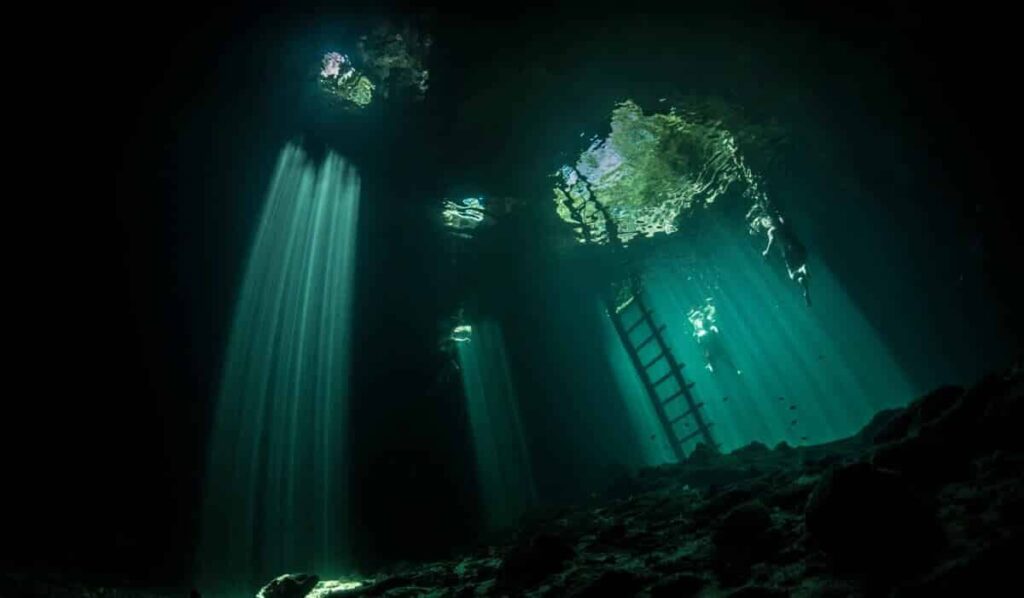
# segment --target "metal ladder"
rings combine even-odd
[[[718,451],[718,446],[709,430],[714,424],[705,421],[700,411],[703,404],[696,401],[691,392],[693,384],[686,381],[682,372],[684,365],[676,360],[663,335],[665,325],[657,326],[652,317],[652,310],[647,307],[643,299],[643,289],[634,287],[631,298],[618,307],[610,299],[606,305],[607,312],[624,347],[645,388],[677,460],[685,460],[684,444],[699,436],[711,450]],[[681,436],[676,432],[676,424],[690,417],[697,430]],[[676,400],[685,401],[685,411],[670,417],[665,407]],[[649,371],[663,360],[667,363],[667,372],[653,380]],[[639,353],[651,343],[655,343],[656,354],[644,362]],[[659,391],[669,379],[676,381],[676,389],[666,396],[660,395]],[[646,331],[639,342],[633,342],[631,335],[637,329]]]

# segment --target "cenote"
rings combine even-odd
[[[902,3],[847,9],[807,4],[681,4],[670,11],[621,5],[453,7],[321,5],[174,11],[153,29],[119,33],[112,120],[115,219],[113,281],[87,292],[110,295],[112,355],[82,354],[107,396],[60,426],[60,484],[40,469],[20,512],[58,513],[14,525],[19,548],[4,549],[0,594],[7,596],[895,596],[984,594],[1017,581],[1011,563],[1022,547],[1021,342],[1021,268],[1011,159],[995,146],[1001,100],[993,100],[998,42],[944,44],[955,27],[983,32],[985,23]]]

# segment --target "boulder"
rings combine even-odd
[[[504,558],[497,574],[497,586],[504,590],[518,588],[522,589],[534,586],[549,576],[561,571],[565,563],[575,556],[574,548],[563,538],[550,534],[539,534],[528,542],[514,547]]]
[[[654,585],[650,590],[651,598],[687,598],[698,595],[708,582],[704,578],[690,574],[677,574],[661,581]]]
[[[274,579],[260,589],[257,594],[257,598],[303,598],[315,587],[319,580],[318,576],[311,574],[284,574]]]
[[[606,570],[590,583],[585,586],[577,593],[572,594],[581,598],[615,596],[631,596],[640,591],[644,584],[644,579],[635,572],[622,569]]]
[[[931,561],[937,548],[941,546],[942,535],[933,511],[917,497],[898,475],[877,469],[866,462],[832,469],[820,480],[809,498],[805,511],[806,529],[810,536],[840,569],[889,575],[910,574]]]
[[[703,519],[713,519],[727,512],[736,506],[750,501],[755,498],[755,494],[747,488],[731,488],[721,492],[713,493],[707,501],[696,509],[696,515]]]
[[[746,585],[728,594],[728,598],[785,598],[789,595],[787,592],[774,588],[757,585]]]
[[[735,585],[745,580],[753,564],[769,559],[778,547],[777,535],[771,532],[772,520],[768,509],[760,500],[752,500],[734,508],[722,518],[712,534],[712,541],[714,548],[714,568],[724,585]]]

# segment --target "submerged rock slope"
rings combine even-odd
[[[1024,391],[1024,370],[1017,368],[989,376],[971,388],[941,387],[901,409],[881,412],[855,436],[827,444],[804,447],[749,445],[724,456],[698,450],[682,464],[645,469],[618,481],[590,504],[533,514],[508,542],[480,548],[459,558],[380,571],[372,579],[320,581],[313,575],[281,576],[261,590],[263,598],[478,596],[802,597],[996,595],[1019,595],[1018,561],[1024,550]],[[0,596],[161,598],[187,595],[184,591],[96,587],[30,575],[0,575]]]
[[[906,408],[879,413],[858,435],[830,444],[795,448],[784,444],[771,448],[755,443],[723,456],[697,450],[685,463],[643,470],[618,482],[595,504],[551,512],[525,523],[511,543],[483,548],[460,559],[424,564],[382,574],[356,588],[317,594],[336,596],[730,596],[926,596],[1005,591],[1016,586],[1015,555],[1024,554],[1024,434],[1018,428],[1024,420],[1024,372],[1017,368],[988,377],[972,388],[944,387],[916,400]]]

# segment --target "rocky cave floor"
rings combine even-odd
[[[892,596],[1014,595],[1024,550],[1024,373],[1019,368],[987,377],[973,388],[943,387],[900,409],[881,412],[855,436],[828,444],[796,448],[783,444],[771,449],[757,442],[723,456],[697,450],[685,463],[648,469],[616,484],[602,506],[564,510],[534,519],[508,545],[488,547],[460,559],[421,565],[383,575],[355,590],[305,592],[314,580],[290,578],[264,590],[265,597],[332,596],[644,596],[659,597]]]
[[[723,456],[697,450],[685,463],[642,470],[616,483],[599,505],[564,509],[529,518],[507,544],[485,547],[457,559],[414,565],[379,573],[356,589],[343,589],[309,576],[283,576],[260,591],[265,598],[344,596],[648,596],[653,597],[896,596],[1021,595],[1019,570],[1024,559],[1024,372],[1020,367],[987,377],[972,388],[942,387],[903,408],[881,412],[854,437],[827,444],[795,448],[784,444],[771,448],[755,443]],[[142,596],[97,590],[74,594],[53,593],[49,595]]]

